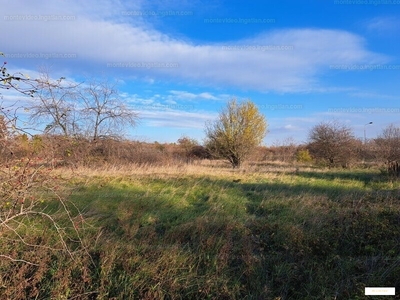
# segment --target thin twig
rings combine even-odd
[[[39,264],[36,264],[25,260],[19,259],[15,259],[7,255],[0,254],[0,257],[3,257],[8,259],[14,262],[22,262],[30,265],[39,266]]]

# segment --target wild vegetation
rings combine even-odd
[[[398,176],[388,166],[399,160],[398,151],[400,140],[396,126],[390,126],[375,140],[361,142],[355,139],[350,129],[337,123],[322,123],[311,129],[309,144],[299,145],[290,142],[269,147],[257,146],[266,129],[266,122],[250,101],[241,106],[232,101],[219,121],[207,129],[216,142],[204,146],[185,135],[175,143],[166,144],[129,141],[115,135],[114,130],[127,122],[132,125],[138,115],[119,106],[109,86],[99,85],[105,99],[96,96],[99,86],[90,86],[87,100],[92,109],[79,111],[92,121],[88,132],[83,131],[80,119],[68,102],[71,86],[60,85],[62,81],[37,81],[8,74],[3,64],[0,88],[13,88],[26,95],[36,97],[42,85],[61,94],[61,99],[52,92],[39,94],[40,101],[49,101],[47,111],[29,110],[36,117],[53,116],[45,131],[34,135],[21,127],[14,107],[0,107],[0,298],[11,299],[370,299],[363,294],[366,286],[400,286],[400,200]],[[251,123],[257,119],[259,125],[241,132],[236,125]],[[228,112],[242,112],[252,114],[235,115]],[[23,80],[25,86],[18,86],[14,83]],[[115,122],[106,116],[116,116]]]
[[[1,250],[19,257],[20,261],[3,260],[0,264],[2,293],[11,299],[33,298],[38,299],[58,298],[105,299],[332,299],[369,299],[363,296],[365,286],[399,286],[400,270],[399,244],[400,228],[399,215],[400,209],[399,182],[388,180],[375,170],[323,170],[302,166],[297,169],[282,163],[260,163],[247,165],[240,171],[235,171],[222,162],[204,161],[199,165],[151,166],[132,165],[127,167],[91,169],[80,167],[76,169],[57,168],[54,173],[63,180],[63,193],[68,200],[72,220],[81,240],[81,250],[73,252],[70,257],[66,251],[49,249],[45,245],[56,248],[57,232],[52,226],[19,227],[29,239],[26,243],[37,243],[37,247],[28,251],[26,244],[19,243],[8,233],[2,233]],[[60,208],[60,203],[51,198],[44,200],[44,210],[54,215]],[[70,248],[77,244],[72,236],[67,242]],[[67,215],[59,215],[60,222],[68,221]]]

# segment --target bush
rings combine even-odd
[[[301,149],[303,150],[299,150],[296,154],[296,158],[297,162],[304,163],[308,163],[312,161],[312,158],[308,150],[309,149]]]
[[[341,166],[346,168],[358,158],[358,149],[360,148],[361,142],[355,138],[351,128],[336,121],[328,122],[318,124],[311,129],[309,135],[309,143],[307,147],[312,155],[319,163],[328,165],[330,167],[337,167]]]

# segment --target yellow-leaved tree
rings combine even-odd
[[[206,124],[206,147],[214,156],[226,159],[231,163],[233,168],[239,168],[245,159],[256,146],[260,145],[267,132],[267,123],[264,116],[260,113],[256,105],[250,100],[238,103],[236,99],[231,99],[224,110],[220,112],[219,117],[215,122]]]

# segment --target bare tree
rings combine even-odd
[[[388,163],[394,161],[400,161],[400,127],[396,127],[393,123],[384,128],[381,134],[375,139],[376,149],[379,157],[381,157]]]
[[[126,106],[119,97],[119,94],[115,86],[107,82],[99,82],[93,81],[86,87],[81,90],[80,96],[83,100],[84,107],[82,111],[86,121],[86,127],[88,131],[87,135],[91,137],[94,141],[102,137],[112,137],[119,136],[123,127],[128,125],[135,126],[138,118],[138,114]]]
[[[331,122],[324,122],[317,125],[312,128],[309,134],[309,142],[308,147],[310,152],[313,157],[328,164],[330,167],[339,166],[347,167],[352,160],[357,156],[357,141],[354,136],[352,130],[348,127],[336,121]]]
[[[273,143],[273,147],[276,151],[278,155],[278,160],[285,162],[290,162],[295,160],[295,156],[297,149],[297,147],[293,137],[288,137],[281,141],[278,140]]]
[[[265,118],[258,110],[254,103],[249,100],[243,103],[237,103],[236,98],[227,103],[226,109],[221,112],[218,120],[213,123],[206,125],[206,134],[207,138],[206,143],[208,150],[215,155],[226,159],[231,163],[233,168],[239,167],[243,161],[250,153],[257,146],[261,143],[267,132],[267,124]]]
[[[31,112],[31,121],[37,124],[46,124],[45,133],[60,133],[66,136],[70,136],[78,134],[79,130],[79,125],[77,105],[77,89],[78,85],[68,82],[66,82],[64,77],[57,80],[52,79],[47,71],[42,71],[39,78],[37,80],[37,92],[36,92],[34,105],[29,108]]]

